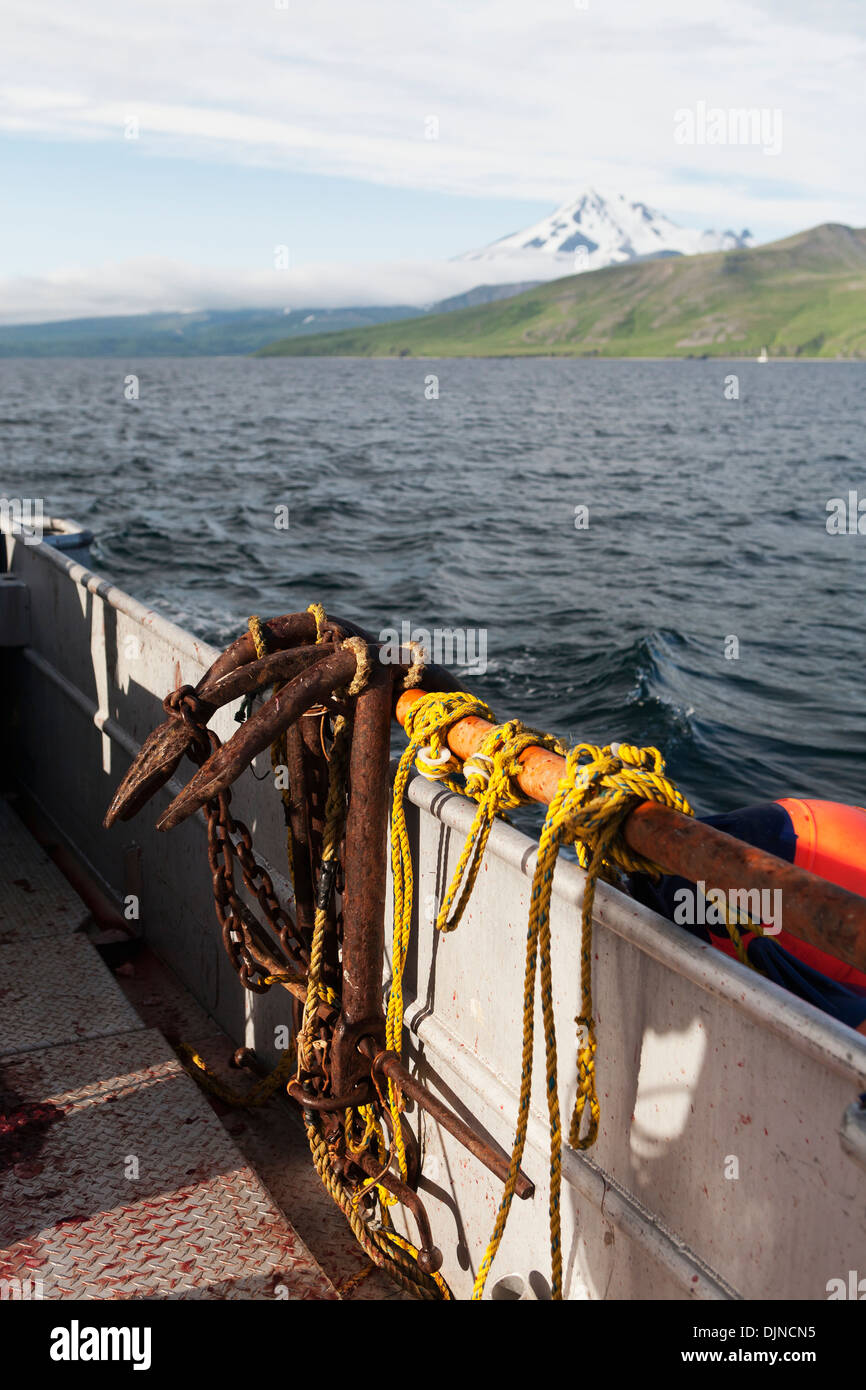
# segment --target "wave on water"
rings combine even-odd
[[[485,668],[464,678],[503,717],[517,716],[570,742],[623,740],[660,747],[671,775],[699,811],[726,809],[790,793],[863,801],[866,767],[862,685],[862,597],[866,587],[866,544],[826,534],[826,500],[854,489],[866,418],[865,366],[806,364],[772,373],[742,362],[737,409],[723,395],[719,363],[540,360],[421,363],[335,360],[153,359],[139,364],[141,400],[124,402],[114,362],[98,361],[0,362],[0,411],[5,453],[0,493],[44,499],[46,513],[75,519],[95,531],[94,565],[135,596],[220,647],[244,628],[250,614],[294,611],[316,600],[376,631],[402,622],[484,633]],[[425,377],[432,369],[439,377],[439,399],[425,399]],[[287,508],[288,528],[275,527],[275,508]]]

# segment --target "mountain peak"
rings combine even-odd
[[[750,233],[702,231],[680,227],[665,215],[642,202],[629,201],[623,194],[589,188],[536,224],[459,258],[502,263],[504,259],[515,262],[515,278],[528,278],[528,274],[547,279],[637,259],[694,254],[747,247],[754,243]]]

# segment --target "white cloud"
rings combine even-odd
[[[729,179],[743,180],[746,208],[760,206],[762,181],[823,196],[833,217],[855,200],[842,194],[859,173],[854,142],[863,126],[863,84],[858,75],[866,47],[851,5],[831,2],[789,15],[787,4],[740,0],[690,0],[589,0],[585,11],[566,0],[458,0],[434,7],[406,4],[406,0],[333,0],[278,9],[270,0],[157,0],[119,10],[113,0],[81,0],[72,8],[36,0],[5,0],[8,32],[2,47],[0,127],[77,139],[121,139],[124,119],[137,115],[143,140],[156,150],[333,174],[420,188],[561,201],[588,184],[611,186],[658,204],[674,216],[695,213],[717,222],[730,203]],[[770,161],[755,149],[684,149],[673,142],[673,111],[702,99],[714,105],[780,107],[786,136],[782,155]],[[440,139],[424,140],[424,118],[439,116]],[[690,187],[682,175],[691,172],[702,181]]]
[[[287,309],[406,304],[424,306],[477,286],[482,278],[489,284],[539,277],[537,263],[530,257],[525,265],[516,257],[503,266],[486,266],[481,273],[477,263],[426,261],[379,264],[311,264],[285,271],[250,272],[156,259],[110,263],[96,269],[69,269],[38,276],[0,277],[0,323],[9,325],[121,314],[262,307]]]
[[[66,7],[44,0],[7,0],[0,54],[0,129],[71,142],[92,141],[123,142],[125,122],[137,119],[141,152],[311,172],[409,188],[562,202],[592,184],[642,199],[688,226],[800,228],[827,220],[865,222],[859,137],[864,126],[863,17],[851,0],[700,0],[588,0],[587,10],[568,0],[456,0],[430,7],[389,0],[277,4],[271,0],[165,0],[118,8],[115,0],[83,0]],[[151,260],[0,280],[5,322],[158,309],[252,305],[331,306],[349,303],[424,303],[471,286],[471,270],[459,264],[305,265],[284,273],[260,273]],[[782,151],[774,158],[751,146],[679,146],[674,139],[674,112],[701,101],[714,106],[779,108],[783,117]],[[425,139],[425,120],[437,116],[439,139]]]

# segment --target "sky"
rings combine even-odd
[[[686,226],[744,229],[764,242],[828,220],[866,225],[862,133],[866,126],[866,4],[858,0],[477,0],[160,0],[129,6],[94,0],[63,6],[41,0],[4,0],[0,34],[0,322],[30,322],[83,315],[266,305],[282,308],[428,302],[478,283],[477,267],[451,259],[528,224],[593,186],[645,202]],[[782,135],[772,153],[758,143],[684,143],[677,138],[678,114],[745,107],[766,111]]]

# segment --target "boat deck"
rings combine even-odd
[[[3,1093],[0,1141],[0,1275],[4,1296],[54,1299],[159,1298],[323,1300],[404,1297],[385,1276],[369,1267],[312,1169],[303,1133],[288,1103],[276,1098],[256,1111],[238,1110],[203,1094],[181,1065],[172,1047],[183,1037],[240,1091],[249,1083],[246,1073],[227,1070],[234,1045],[146,947],[98,929],[83,902],[11,808],[0,800],[0,849],[5,870],[0,882],[0,1087]],[[288,1212],[304,1226],[315,1255]]]

